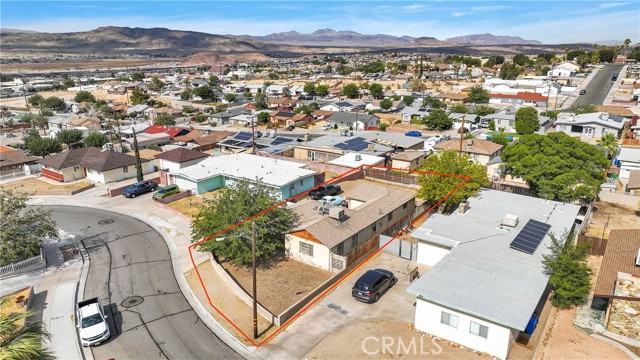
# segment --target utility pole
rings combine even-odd
[[[256,127],[255,120],[255,114],[252,114],[250,120],[251,121],[250,125],[252,129],[252,154],[255,154],[255,150],[256,146],[255,141],[255,125]]]
[[[464,133],[464,124],[466,113],[464,116],[463,114],[462,120],[460,136],[459,151],[459,156],[463,155],[462,154],[462,148]]]
[[[256,264],[256,229],[255,222],[252,222],[252,257],[253,279],[253,326],[254,338],[258,338],[257,315],[257,278],[256,269],[257,271]]]

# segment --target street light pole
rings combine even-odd
[[[257,315],[257,276],[256,269],[257,271],[256,264],[256,229],[255,222],[252,222],[252,258],[253,280],[253,324],[254,338],[258,338]]]

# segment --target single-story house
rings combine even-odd
[[[346,206],[334,205],[320,206],[318,201],[307,199],[290,206],[299,215],[299,222],[291,232],[285,235],[285,248],[289,258],[335,273],[340,272],[378,247],[378,235],[393,235],[409,223],[415,208],[415,191],[385,185],[365,180],[357,180],[348,185],[341,183],[347,201]]]
[[[348,153],[333,160],[329,161],[330,164],[335,165],[342,166],[348,168],[356,168],[363,165],[368,166],[384,166],[385,158],[380,156],[371,155],[352,152],[353,153]]]
[[[86,178],[93,181],[106,184],[136,177],[135,157],[130,155],[98,148],[91,147],[87,148],[73,149],[42,159],[36,162],[42,165],[42,176],[61,182],[66,182]],[[154,162],[148,161],[142,161],[143,174],[147,174],[155,171]]]
[[[406,291],[416,297],[414,328],[500,359],[507,359],[514,343],[520,334],[525,332],[532,318],[541,313],[549,287],[542,263],[543,255],[549,253],[550,233],[560,236],[566,231],[573,230],[580,210],[580,206],[493,190],[483,189],[477,197],[472,197],[453,214],[434,214],[417,229],[411,233],[411,237],[418,241],[416,262],[433,267],[409,286]]]
[[[189,133],[190,129],[183,128],[179,127],[157,125],[153,125],[145,128],[144,133],[149,134],[159,134],[163,133],[168,135],[170,139],[174,139],[176,137],[183,136]],[[137,137],[140,134],[136,133]]]
[[[303,113],[298,113],[286,111],[272,111],[269,115],[270,122],[277,127],[283,127],[294,126],[298,121],[302,121],[308,124],[312,123],[315,119],[310,115]]]
[[[494,121],[495,129],[498,130],[502,129],[504,132],[511,133],[516,133],[515,124],[515,114],[520,107],[521,106],[510,106],[493,114],[486,115],[481,118],[479,122],[488,124],[492,120]],[[537,134],[545,134],[551,127],[553,124],[550,117],[538,115],[539,127]]]
[[[503,148],[503,145],[497,144],[490,141],[476,138],[463,140],[462,147],[462,152],[470,155],[472,160],[486,166],[492,158],[499,157]],[[449,140],[438,143],[433,146],[437,150],[453,150],[460,151],[460,140],[458,139]]]
[[[155,120],[159,114],[166,114],[172,117],[172,118],[176,118],[182,116],[183,116],[183,114],[181,110],[168,107],[162,107],[160,108],[152,108],[145,110],[145,114],[148,115],[151,120]]]
[[[403,108],[400,112],[402,115],[402,123],[408,124],[412,120],[416,120],[421,119],[429,115],[429,107],[424,107],[408,106]]]
[[[430,153],[423,151],[414,151],[406,151],[399,153],[393,154],[391,157],[392,163],[391,167],[394,169],[413,170],[417,169],[421,163]]]
[[[616,163],[620,168],[619,179],[629,179],[631,172],[634,171],[640,170],[640,148],[622,147],[616,158]]]
[[[24,165],[31,165],[36,163],[36,161],[40,159],[38,156],[27,155],[24,151],[16,149],[11,148],[0,144],[0,174],[4,175],[14,173],[19,173],[24,171]]]
[[[264,185],[273,189],[279,194],[280,198],[284,200],[309,190],[315,186],[315,179],[316,172],[306,169],[306,164],[275,159],[243,153],[224,155],[207,158],[194,165],[173,171],[169,173],[171,183],[175,183],[182,189],[189,189],[198,194],[214,190],[221,187],[229,185],[239,180],[244,180],[255,183],[259,181]]]
[[[292,111],[295,107],[297,100],[286,97],[281,97],[277,98],[275,97],[271,97],[267,99],[268,108],[273,109],[284,111]]]
[[[538,107],[543,107],[547,106],[548,100],[548,96],[544,96],[538,93],[532,92],[518,92],[514,94],[490,93],[489,104],[505,104],[522,105]]]
[[[294,146],[294,151],[293,158],[301,160],[327,163],[344,155],[352,152],[383,157],[394,152],[394,148],[390,146],[382,144],[369,140],[362,136],[350,136],[326,135],[309,141],[301,142]]]
[[[248,115],[252,114],[252,110],[248,109],[240,108],[234,108],[222,112],[216,113],[209,115],[209,122],[211,123],[215,122],[219,125],[229,124],[230,119],[235,116],[242,114]]]
[[[364,130],[368,127],[378,127],[380,124],[380,117],[366,113],[362,113],[346,112],[340,111],[332,114],[327,120],[329,125],[333,126],[337,125],[339,129],[340,128],[351,128],[354,130]]]
[[[180,147],[169,151],[164,152],[155,156],[159,161],[159,168],[168,171],[173,171],[190,166],[194,165],[210,156],[203,152]]]
[[[576,136],[592,138],[599,138],[606,134],[614,134],[618,139],[621,136],[626,120],[622,117],[601,112],[583,114],[561,113],[555,122],[556,127],[556,131],[565,133],[572,136]]]
[[[218,143],[227,137],[233,135],[233,132],[225,131],[211,131],[210,133],[197,137],[193,137],[189,139],[182,137],[177,137],[173,140],[182,141],[188,144],[193,144],[198,145],[192,149],[194,150],[205,151],[213,149],[218,147]]]

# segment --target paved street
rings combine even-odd
[[[589,84],[586,89],[586,94],[579,96],[574,105],[592,104],[599,105],[603,104],[603,102],[608,94],[613,84],[611,79],[613,74],[620,73],[624,65],[607,64],[597,73]],[[621,79],[620,76],[618,81]]]
[[[112,333],[111,339],[102,345],[90,348],[95,359],[145,359],[156,358],[179,359],[241,358],[226,345],[200,320],[183,295],[173,273],[169,249],[160,235],[147,224],[128,216],[100,210],[65,206],[50,206],[54,211],[54,218],[62,230],[79,236],[89,253],[90,263],[85,287],[79,291],[79,298],[99,297],[106,310]]]

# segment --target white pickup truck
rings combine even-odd
[[[98,298],[91,298],[77,303],[77,318],[81,341],[83,346],[88,346],[97,345],[109,339],[110,335],[109,325],[106,321],[107,316],[105,315],[103,307]]]

